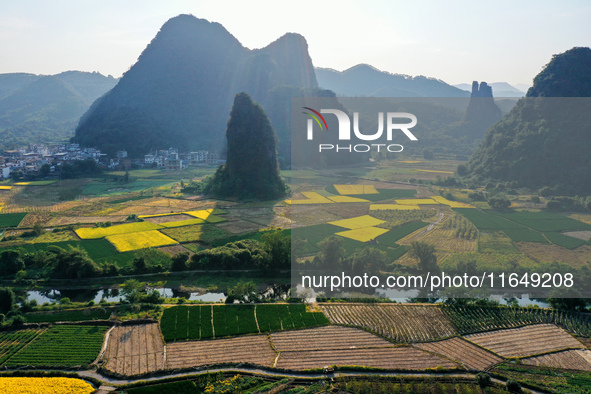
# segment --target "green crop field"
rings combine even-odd
[[[274,305],[270,304],[268,305],[257,305],[257,319],[259,326],[261,332],[266,332],[318,326],[329,324],[328,320],[322,312],[307,312],[305,304]]]
[[[537,231],[526,228],[521,228],[519,229],[504,229],[503,231],[509,238],[515,242],[535,242],[543,244],[549,244],[548,240],[543,236],[543,234]]]
[[[327,319],[322,312],[307,312],[304,304],[280,304],[256,305],[256,319],[255,316],[255,305],[218,305],[178,306],[165,309],[160,322],[164,338],[166,342],[206,339],[214,337],[218,338],[223,337],[300,328],[312,327],[329,324]]]
[[[59,326],[52,326],[7,360],[5,365],[10,366],[33,366],[56,367],[65,367],[84,366],[88,365],[94,361],[98,355],[102,347],[104,336],[108,328],[103,326],[89,326],[61,325]]]
[[[129,394],[195,394],[200,392],[194,382],[189,380],[173,382],[157,384],[141,387],[126,389],[125,392]]]
[[[30,312],[25,314],[26,323],[49,323],[69,321],[73,322],[93,320],[108,320],[112,312],[118,309],[114,307],[108,307],[104,308],[99,307],[79,309],[65,310],[61,310],[53,312]]]
[[[574,249],[587,243],[583,240],[569,236],[556,232],[546,232],[544,234],[549,241],[556,245],[569,249]]]
[[[526,325],[540,323],[548,323],[557,325],[572,333],[587,337],[591,336],[591,321],[588,317],[578,313],[572,313],[559,310],[524,308],[494,307],[462,306],[442,306],[441,308],[461,335],[469,334],[508,328],[520,327]]]
[[[13,355],[19,351],[23,347],[35,338],[43,330],[37,329],[29,329],[25,330],[13,331],[0,332],[0,366]]]
[[[566,231],[591,230],[591,225],[556,213],[548,212],[530,212],[526,211],[504,212],[490,211],[493,215],[498,216],[536,230],[547,232]]]
[[[0,214],[0,228],[17,227],[21,222],[27,214],[28,213],[6,213],[4,214]]]

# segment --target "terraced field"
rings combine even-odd
[[[353,365],[396,370],[422,370],[439,367],[448,369],[461,367],[456,363],[450,360],[421,350],[413,347],[384,347],[386,348],[363,349],[352,349],[284,352],[278,356],[276,367],[297,370],[320,368],[329,365]]]
[[[65,325],[63,326],[53,326],[38,336],[25,347],[9,358],[5,365],[14,366],[38,366],[67,367],[82,366],[90,364],[97,358],[102,347],[104,335],[108,327],[98,326],[87,326]]]
[[[562,329],[552,324],[539,324],[537,325],[527,326],[518,328],[494,331],[485,333],[475,334],[465,336],[466,339],[499,355],[505,357],[525,357],[568,349],[582,349],[586,347]]]
[[[587,350],[566,350],[568,351],[557,352],[529,358],[522,359],[522,364],[542,367],[566,369],[574,370],[591,371],[591,351]]]
[[[38,329],[32,329],[28,330],[10,331],[0,333],[0,366],[13,355],[17,353],[22,348],[40,334],[44,330]]]
[[[102,358],[105,363],[106,368],[111,371],[123,375],[136,375],[154,371],[165,369],[164,356],[164,344],[157,323],[153,324],[146,324],[122,326],[114,327],[109,334],[107,348]]]
[[[503,361],[502,358],[471,343],[460,338],[453,338],[449,339],[430,343],[415,344],[414,346],[423,350],[439,354],[461,363],[467,368],[473,370],[484,370]]]
[[[404,343],[432,341],[456,335],[457,331],[439,307],[422,305],[397,305],[393,304],[385,305],[351,304],[321,304],[322,310],[333,324],[351,325],[365,328],[385,337]]]
[[[375,335],[359,329],[339,326],[327,326],[323,327],[310,329],[280,332],[271,334],[271,338],[274,348],[279,352],[302,351],[310,351],[342,349],[391,347],[395,345]]]
[[[226,339],[221,339],[204,341],[178,342],[166,345],[166,366],[168,369],[185,368],[225,363],[250,363],[265,366],[271,366],[275,357],[275,353],[271,347],[267,335],[256,335]]]

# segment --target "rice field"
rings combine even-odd
[[[296,200],[291,199],[285,200],[285,202],[292,205],[303,204],[323,204],[332,203],[334,202],[316,192],[303,192],[300,194],[305,195],[306,199]]]
[[[405,205],[433,205],[438,204],[440,203],[431,198],[426,198],[420,199],[416,198],[418,199],[399,199],[395,200],[396,204]]]
[[[473,206],[469,204],[453,201],[451,201],[447,199],[442,196],[433,196],[432,199],[438,203],[449,206],[449,207],[454,208],[473,208]]]
[[[340,196],[331,196],[327,197],[327,198],[336,203],[352,203],[365,202],[369,202],[371,201],[360,198],[342,195]]]
[[[461,338],[456,337],[441,341],[416,344],[414,346],[426,351],[442,355],[448,358],[462,363],[467,369],[474,370],[484,370],[502,362],[502,358],[471,343]]]
[[[591,351],[586,349],[584,350],[569,350],[522,359],[522,364],[540,367],[587,371],[591,373]]]
[[[163,227],[168,228],[181,227],[186,226],[202,224],[206,223],[206,221],[202,219],[198,218],[194,218],[196,219],[191,219],[176,221],[160,223],[158,224]]]
[[[329,224],[349,229],[353,230],[354,229],[358,229],[368,227],[372,227],[381,224],[385,223],[385,221],[378,219],[368,215],[361,216],[337,221],[329,222]]]
[[[176,244],[178,242],[156,230],[150,230],[152,231],[147,231],[123,234],[112,235],[105,237],[119,252],[126,252],[149,248],[154,248]]]
[[[385,210],[420,210],[420,206],[419,208],[418,205],[410,205],[390,204],[374,204],[370,205],[370,211]]]
[[[372,194],[379,194],[379,192],[374,185],[336,185],[335,183],[334,187],[340,195],[351,195]]]
[[[162,226],[148,222],[135,222],[126,224],[116,225],[108,227],[86,228],[80,228],[75,230],[76,234],[82,239],[94,239],[103,238],[109,236],[142,232],[163,228]]]
[[[57,393],[80,394],[90,394],[95,392],[95,388],[87,382],[81,379],[58,377],[0,377],[0,392],[15,394],[48,394]]]
[[[381,228],[373,227],[364,227],[335,233],[337,235],[348,238],[358,241],[363,242],[368,242],[389,231],[389,230]]]

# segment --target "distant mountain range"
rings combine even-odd
[[[0,148],[32,143],[52,142],[65,141],[70,137],[80,117],[96,99],[114,87],[118,80],[110,76],[106,77],[97,72],[93,73],[74,71],[69,71],[54,75],[47,76],[21,73],[0,74]]]
[[[191,15],[180,15],[167,21],[139,58],[113,89],[95,102],[80,120],[73,141],[84,145],[95,146],[110,154],[123,148],[133,157],[142,156],[151,150],[177,146],[181,150],[222,150],[227,122],[235,95],[244,91],[264,107],[279,132],[280,152],[286,150],[289,140],[286,128],[275,125],[289,107],[289,96],[279,90],[291,90],[296,95],[309,94],[317,89],[317,81],[305,38],[297,34],[286,34],[262,49],[252,50],[246,48],[220,24],[197,18]]]
[[[488,85],[492,88],[493,93],[493,97],[524,97],[527,91],[523,91],[516,87],[509,84],[505,82],[488,83]],[[452,85],[462,90],[470,92],[472,88],[472,84],[464,83],[460,84]],[[523,84],[518,85],[527,87],[527,85]]]
[[[394,74],[380,70],[367,64],[360,64],[341,72],[328,68],[315,68],[316,76],[320,87],[334,91],[339,96],[395,97],[469,97],[470,93],[448,84],[440,80],[423,76],[412,76],[400,74]]]

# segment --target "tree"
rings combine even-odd
[[[511,201],[506,198],[500,197],[493,197],[489,199],[488,203],[490,207],[497,210],[501,210],[509,208],[511,205]]]
[[[125,299],[128,302],[132,304],[136,303],[140,301],[144,291],[144,283],[140,282],[134,278],[129,280],[125,281],[121,290],[121,294]]]
[[[437,263],[437,258],[435,254],[435,246],[421,241],[414,241],[411,245],[410,256],[414,258],[418,259],[417,267],[420,271],[425,272],[435,272],[439,270]]]
[[[189,256],[189,253],[185,252],[181,252],[173,256],[171,264],[171,270],[174,271],[184,271],[188,268],[187,264]]]
[[[18,251],[7,250],[0,253],[0,272],[3,274],[13,274],[24,269],[25,265]]]
[[[234,287],[230,288],[228,293],[228,297],[232,297],[233,300],[237,300],[240,302],[256,302],[259,298],[256,284],[252,281],[247,282],[239,281]]]
[[[342,269],[342,262],[345,255],[344,243],[342,237],[332,236],[325,239],[318,244],[320,251],[319,256],[322,263],[322,269]]]
[[[521,385],[516,381],[512,379],[508,379],[506,383],[507,392],[508,391],[512,393],[520,393],[522,392]]]
[[[482,390],[483,390],[491,384],[491,376],[486,373],[481,372],[476,375],[476,379],[477,383]]]
[[[468,171],[468,170],[466,166],[467,165],[461,164],[457,166],[457,171],[456,171],[459,176],[463,176],[467,175]]]
[[[40,176],[44,178],[48,176],[51,169],[50,165],[48,164],[43,164],[40,168]]]
[[[4,314],[5,314],[11,311],[15,302],[15,295],[13,291],[11,289],[7,288],[0,288],[0,312]]]
[[[365,273],[372,275],[378,274],[386,268],[387,260],[387,255],[385,252],[372,247],[368,247],[356,252],[352,257],[352,266],[353,270],[356,274]]]
[[[276,269],[285,268],[289,268],[291,260],[291,237],[282,230],[275,230],[273,231],[268,231],[263,234],[262,239],[265,248],[269,255],[269,268]]]
[[[148,269],[146,262],[144,258],[144,257],[141,256],[139,257],[134,258],[133,262],[134,270],[137,273],[147,273]]]

